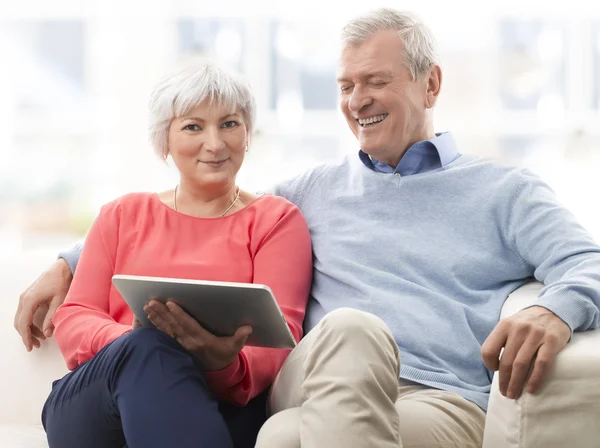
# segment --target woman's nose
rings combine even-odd
[[[224,141],[218,130],[212,129],[207,129],[205,133],[205,139],[203,143],[204,148],[209,151],[217,153],[223,150],[225,146]]]

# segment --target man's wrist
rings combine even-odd
[[[58,254],[57,264],[63,269],[68,271],[71,277],[74,275],[78,259],[78,258],[74,257],[70,251],[65,251]]]
[[[73,277],[73,273],[71,267],[68,263],[63,257],[59,257],[56,262],[55,264],[55,268],[59,270],[60,270],[62,276],[63,276],[67,279],[69,283],[72,281]]]

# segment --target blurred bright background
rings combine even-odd
[[[359,150],[337,108],[336,73],[339,29],[347,19],[376,6],[398,7],[416,12],[430,25],[440,44],[444,82],[436,118],[436,131],[452,130],[462,152],[491,157],[503,162],[533,169],[553,186],[558,195],[596,239],[600,239],[600,206],[595,196],[600,187],[600,7],[591,2],[491,1],[303,2],[122,0],[52,1],[0,2],[0,260],[9,265],[13,259],[44,254],[50,261],[58,251],[84,235],[101,204],[130,191],[156,191],[173,187],[177,182],[177,171],[157,160],[147,142],[146,107],[150,91],[159,78],[179,67],[212,57],[244,74],[253,85],[259,106],[258,130],[238,181],[243,188],[256,191],[311,166]]]

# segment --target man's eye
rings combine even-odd
[[[188,124],[182,129],[185,130],[192,131],[196,131],[200,130],[200,127],[198,125],[194,124]]]
[[[341,86],[340,89],[341,92],[347,92],[351,90],[352,88],[352,86]]]
[[[236,121],[228,121],[224,123],[223,123],[222,127],[225,128],[233,128],[239,125],[238,124]]]

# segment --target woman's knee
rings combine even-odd
[[[171,341],[171,338],[165,333],[154,328],[138,328],[121,336],[123,343],[126,344],[135,345],[136,347],[153,346],[157,344],[162,344]]]
[[[156,353],[156,349],[163,349],[174,350],[182,353],[186,353],[182,346],[176,341],[165,333],[154,328],[138,328],[121,336],[111,344],[113,350],[123,351],[137,355]]]

